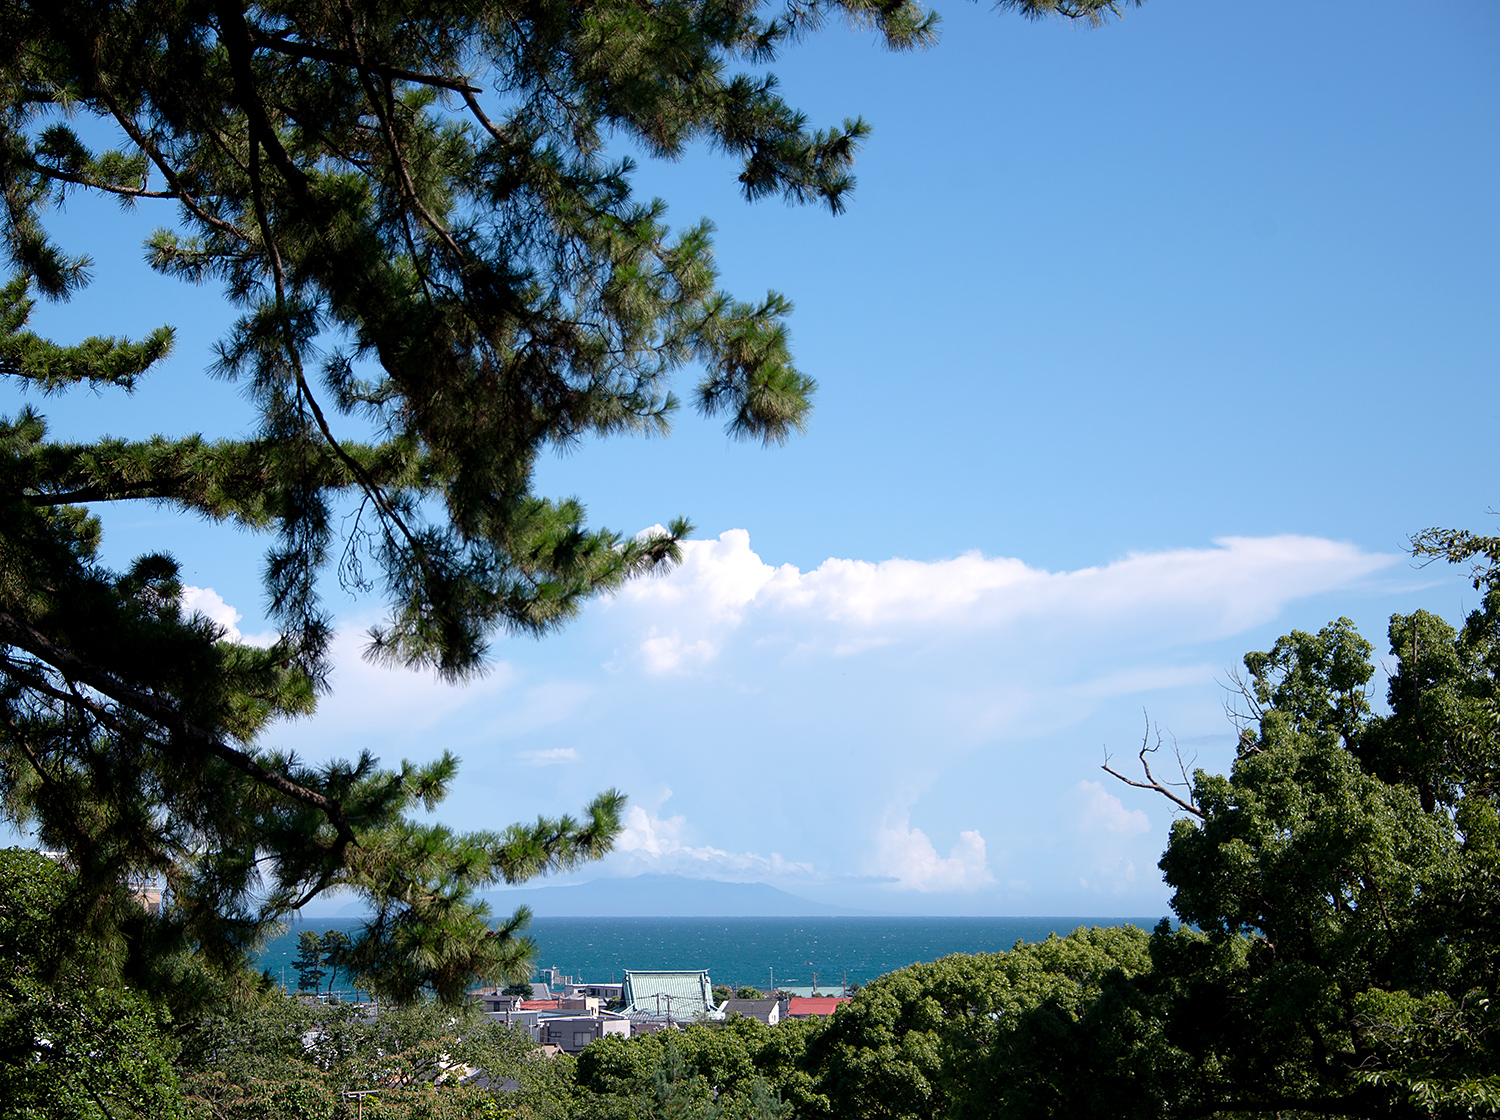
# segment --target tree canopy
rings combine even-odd
[[[99,954],[104,948],[70,928],[69,897],[72,876],[50,858],[33,851],[0,848],[0,1095],[8,1115],[73,1117],[88,1120],[146,1116],[167,1120],[182,1116],[174,1061],[179,1049],[170,1031],[171,1018],[159,1004],[130,987],[100,983]]]
[[[172,326],[142,323],[138,338],[45,339],[29,328],[35,299],[67,300],[92,274],[59,215],[76,191],[161,209],[145,251],[150,268],[191,283],[216,283],[239,313],[208,373],[243,385],[260,419],[245,439],[187,430],[138,439],[56,442],[34,403],[0,422],[0,786],[5,812],[71,860],[85,919],[106,942],[139,918],[111,889],[143,875],[166,885],[161,936],[232,973],[269,923],[335,886],[361,894],[376,914],[344,959],[366,988],[400,1000],[428,990],[454,1000],[472,976],[517,973],[524,915],[495,929],[474,891],[601,856],[618,831],[622,795],[604,792],[582,814],[465,836],[409,818],[442,800],[456,760],[384,768],[370,755],[313,766],[264,742],[274,722],[307,714],[327,685],[332,620],[319,591],[328,578],[382,597],[388,615],[370,634],[371,657],[460,680],[477,672],[495,632],[545,633],[624,580],[674,563],[687,521],[635,537],[587,525],[583,505],[533,492],[537,455],[593,436],[666,432],[677,403],[669,377],[688,363],[701,371],[692,399],[738,437],[775,444],[803,427],[815,384],[791,360],[782,295],[740,301],[717,286],[708,222],[670,228],[662,201],[637,199],[618,140],[663,159],[705,142],[737,161],[743,194],[844,208],[865,124],[856,117],[820,130],[781,98],[766,64],[831,17],[869,28],[892,50],[930,43],[937,16],[914,0],[794,0],[783,7],[744,2],[431,2],[0,2],[0,231],[13,273],[0,292],[0,376],[32,395],[129,391],[172,351]],[[266,535],[266,600],[279,637],[268,649],[231,642],[207,619],[183,612],[177,562],[157,552],[116,571],[101,561],[99,503],[147,503]],[[1117,9],[1110,0],[1002,0],[998,8],[1097,22]]]
[[[1238,754],[1229,776],[1195,773],[1186,814],[1175,823],[1161,864],[1177,915],[1199,931],[1152,939],[1153,968],[1139,984],[1146,1016],[1160,1027],[1120,1059],[1136,1073],[1140,1115],[1156,1115],[1163,1100],[1177,1113],[1451,1116],[1492,1115],[1500,1105],[1500,845],[1500,568],[1500,540],[1433,531],[1416,538],[1417,553],[1459,562],[1478,559],[1474,582],[1483,599],[1457,629],[1423,610],[1390,618],[1387,711],[1377,715],[1370,704],[1373,647],[1343,618],[1314,634],[1295,632],[1245,659]]]

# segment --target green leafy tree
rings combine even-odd
[[[589,1045],[578,1057],[574,1106],[583,1116],[644,1118],[690,1117],[696,1120],[776,1120],[794,1115],[821,1115],[825,1102],[811,1091],[811,1079],[801,1065],[808,1039],[821,1025],[793,1021],[773,1028],[752,1019],[735,1018],[721,1025],[694,1024],[682,1031],[664,1031],[637,1037],[608,1036]]]
[[[776,6],[595,0],[582,4],[294,0],[290,3],[0,3],[0,232],[14,272],[0,291],[0,376],[34,394],[129,391],[171,351],[171,328],[60,345],[28,328],[36,296],[64,300],[89,279],[89,263],[51,223],[73,191],[163,208],[146,251],[151,268],[193,283],[217,282],[239,312],[211,372],[240,384],[259,412],[258,427],[243,439],[177,431],[142,440],[54,441],[30,404],[0,423],[0,786],[5,812],[68,856],[97,899],[133,877],[152,877],[166,890],[159,939],[193,949],[223,975],[234,976],[267,926],[332,887],[360,894],[376,911],[346,958],[361,985],[388,999],[460,998],[471,977],[525,974],[524,914],[495,928],[475,892],[602,856],[618,834],[622,797],[610,790],[573,817],[463,836],[410,818],[444,798],[456,760],[384,769],[369,755],[315,767],[261,742],[270,722],[307,715],[327,685],[331,620],[319,596],[324,577],[384,598],[389,614],[370,634],[369,656],[461,681],[479,671],[494,633],[545,634],[624,580],[674,563],[687,522],[635,537],[587,526],[582,504],[533,493],[537,455],[593,436],[665,432],[677,403],[667,381],[689,361],[702,369],[694,403],[741,438],[778,443],[803,427],[814,383],[790,359],[782,295],[742,302],[717,288],[707,222],[670,230],[662,203],[633,197],[630,160],[607,155],[609,136],[665,159],[705,141],[737,160],[743,194],[844,207],[862,120],[814,131],[757,68],[832,16],[872,29],[894,50],[929,43],[937,18],[915,0],[799,0]],[[229,642],[212,622],[183,613],[177,563],[153,553],[116,572],[101,562],[96,503],[146,503],[266,535],[266,596],[280,637],[266,650]],[[1117,8],[1111,0],[1001,0],[998,7],[1096,22]],[[134,920],[124,909],[98,903],[86,918],[104,940]]]
[[[1179,916],[1202,931],[1153,939],[1154,970],[1141,985],[1160,1033],[1127,1060],[1176,1110],[1191,1113],[1454,1117],[1493,1114],[1500,1106],[1500,814],[1500,571],[1484,560],[1499,551],[1494,540],[1461,534],[1427,534],[1418,546],[1452,560],[1481,559],[1475,582],[1483,600],[1458,629],[1425,612],[1393,616],[1388,635],[1392,662],[1386,715],[1371,712],[1372,647],[1343,619],[1315,634],[1296,632],[1245,659],[1243,726],[1234,767],[1227,777],[1197,773],[1161,864]]]
[[[571,1091],[565,1063],[531,1061],[532,1043],[523,1033],[489,1022],[480,1014],[424,1001],[367,1018],[351,1006],[307,1003],[274,991],[252,1005],[208,1017],[191,1029],[181,1065],[185,1098],[202,1115],[248,1120],[282,1120],[285,1116],[330,1117],[356,1114],[344,1094],[351,1090],[377,1090],[364,1102],[363,1111],[376,1120],[464,1120],[501,1115],[496,1099],[523,1105],[531,1116],[562,1115],[555,1109]],[[499,1099],[494,1087],[507,1080],[514,1086]]]
[[[117,1120],[126,1116],[170,1119],[184,1115],[173,1063],[177,1048],[168,1014],[134,989],[99,983],[90,961],[97,949],[68,922],[71,876],[50,859],[34,851],[0,849],[0,1096],[6,1116],[44,1120]]]
[[[953,955],[928,964],[911,965],[869,983],[811,1040],[806,1062],[832,1117],[858,1116],[881,1120],[916,1120],[934,1117],[1069,1116],[1087,1105],[1081,1093],[1114,1103],[1118,1089],[1078,1060],[1100,1036],[1093,1024],[1105,992],[1126,987],[1130,978],[1150,968],[1147,933],[1133,927],[1080,929],[1066,937],[1017,946],[1005,954]]]

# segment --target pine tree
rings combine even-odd
[[[317,934],[310,930],[304,930],[298,937],[298,955],[292,965],[298,976],[297,990],[316,993],[319,989],[325,973],[323,966],[323,947]]]
[[[573,817],[464,836],[407,817],[442,800],[456,760],[384,769],[369,755],[315,767],[259,743],[269,721],[308,713],[327,684],[331,620],[319,597],[320,575],[384,595],[390,615],[370,636],[372,657],[462,680],[478,671],[493,633],[545,634],[624,580],[674,563],[687,522],[636,538],[586,525],[583,506],[533,493],[536,456],[589,436],[664,432],[677,405],[669,375],[689,362],[703,369],[694,403],[739,437],[776,444],[803,427],[814,382],[791,361],[780,294],[745,303],[718,289],[707,223],[669,230],[663,204],[633,197],[630,161],[607,156],[605,138],[621,135],[663,159],[705,141],[738,160],[743,195],[844,207],[863,121],[814,131],[756,66],[833,15],[873,29],[894,50],[928,44],[937,18],[914,0],[792,0],[775,12],[741,0],[460,2],[154,0],[114,3],[0,1],[0,223],[14,273],[0,292],[0,376],[33,392],[128,391],[171,351],[171,327],[61,346],[27,329],[35,297],[65,299],[87,281],[90,263],[49,226],[65,196],[78,190],[164,208],[163,226],[147,245],[151,268],[193,282],[217,282],[240,312],[210,372],[243,385],[259,410],[259,430],[243,440],[180,432],[137,441],[55,442],[32,406],[0,422],[0,787],[6,808],[77,869],[75,908],[103,940],[130,940],[141,919],[107,886],[145,875],[165,883],[168,899],[152,936],[233,973],[270,923],[332,887],[356,891],[376,912],[347,955],[362,984],[388,998],[459,997],[472,975],[525,977],[524,913],[494,929],[474,892],[604,855],[618,830],[622,796],[609,790]],[[96,502],[146,502],[268,535],[265,583],[279,640],[266,650],[230,642],[210,621],[184,613],[175,561],[148,554],[120,573],[100,562]],[[1000,8],[1097,22],[1117,6],[1104,0],[1001,0]],[[353,510],[353,529],[338,539],[334,510]],[[105,149],[84,142],[104,130],[118,139]]]
[[[328,981],[327,995],[331,998],[333,993],[333,985],[340,972],[345,966],[351,940],[347,934],[340,930],[332,929],[324,932],[320,940],[320,949],[322,962],[327,971]]]

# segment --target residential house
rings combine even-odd
[[[508,993],[497,985],[468,990],[467,994],[470,1000],[478,1004],[484,1013],[489,1014],[518,1010],[522,1000],[521,996]]]
[[[568,997],[577,997],[581,996],[596,998],[604,1004],[617,1004],[623,1002],[623,983],[594,983],[574,982],[569,984],[567,991]]]
[[[534,1010],[517,1009],[485,1012],[487,1018],[495,1022],[521,1029],[535,1041],[539,1036],[542,1013]]]
[[[543,1016],[538,1023],[539,1032],[537,1039],[543,1046],[555,1046],[567,1053],[576,1054],[590,1043],[607,1035],[615,1034],[627,1037],[631,1034],[631,1022],[627,1015],[596,1010],[591,1014],[563,1013]]]
[[[833,1014],[840,1005],[849,1002],[850,997],[801,997],[793,996],[788,1001],[786,1017],[797,1019],[828,1016]]]
[[[785,1005],[779,999],[769,999],[729,999],[721,1005],[720,1009],[728,1018],[737,1015],[755,1019],[768,1025],[775,1025],[785,1016]]]

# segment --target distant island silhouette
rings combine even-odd
[[[482,894],[496,915],[508,914],[524,904],[538,917],[765,917],[878,916],[879,912],[838,906],[806,899],[763,883],[741,883],[689,878],[670,874],[646,874],[625,878],[603,878],[579,884],[503,889]],[[309,905],[303,912],[303,918],[358,918],[369,912],[363,903],[338,896]]]

